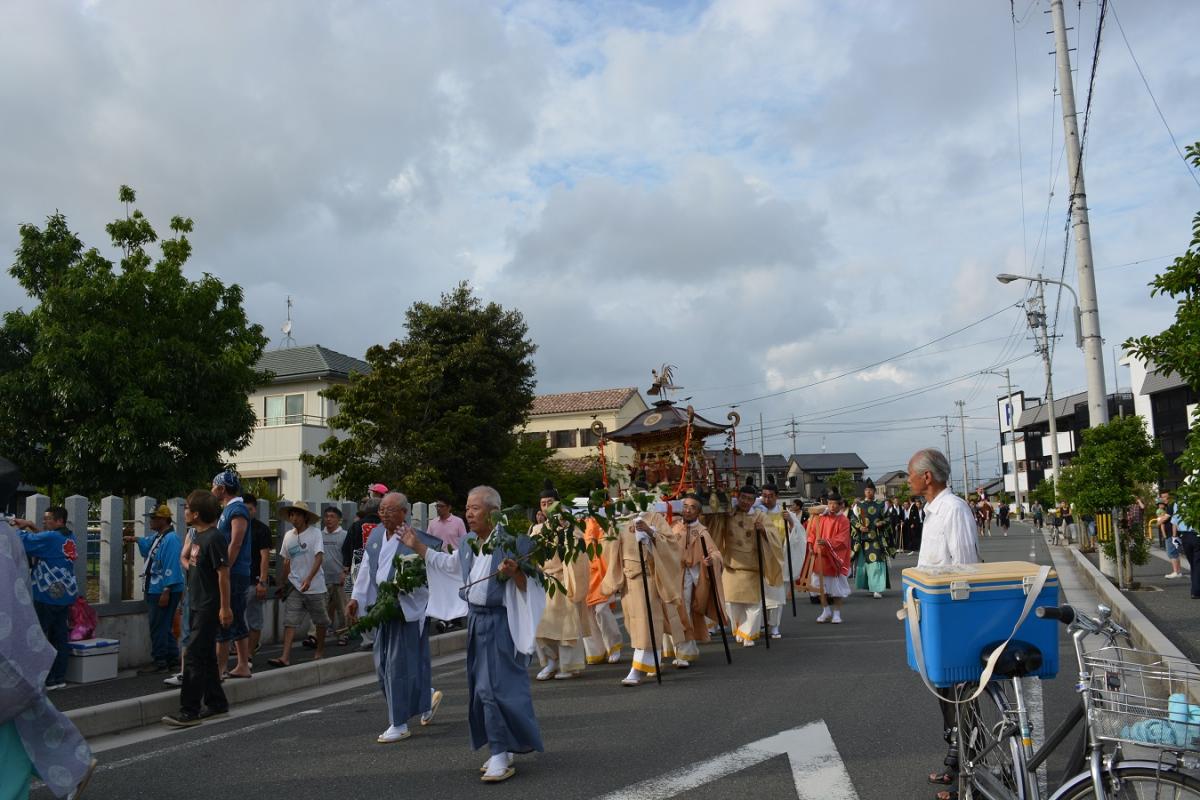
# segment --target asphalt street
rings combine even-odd
[[[785,615],[783,640],[733,651],[733,665],[727,667],[719,641],[705,646],[699,663],[684,672],[667,668],[662,685],[620,686],[628,665],[590,667],[579,680],[533,683],[534,700],[547,752],[517,757],[517,776],[504,784],[481,786],[478,769],[487,754],[468,749],[464,661],[457,659],[434,669],[435,684],[446,696],[435,723],[400,744],[376,745],[374,737],[387,726],[380,694],[372,684],[258,713],[242,713],[183,732],[166,731],[151,741],[105,750],[87,797],[153,800],[252,796],[298,800],[351,797],[431,798],[520,797],[526,800],[608,797],[768,798],[839,797],[884,800],[933,797],[925,774],[941,765],[944,748],[937,705],[905,663],[904,630],[894,614],[899,606],[899,571],[916,560],[910,555],[893,563],[893,588],[882,601],[860,593],[848,600],[842,626],[815,624],[816,609],[802,596],[797,616]],[[1027,560],[1033,539],[1025,527],[1015,525],[1011,537],[986,539],[980,548],[986,560]],[[1043,705],[1050,726],[1074,700],[1069,674],[1043,684]],[[1048,549],[1038,540],[1037,561],[1048,563]],[[1068,642],[1060,637],[1064,665],[1071,664]],[[796,783],[811,780],[808,794],[798,793]],[[822,747],[826,729],[833,743]],[[50,797],[43,788],[34,797]]]

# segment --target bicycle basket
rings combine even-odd
[[[1164,656],[1153,652],[1113,646],[1099,649],[1083,656],[1089,679],[1088,688],[1092,702],[1092,726],[1097,737],[1103,740],[1122,742],[1174,752],[1200,752],[1200,668],[1183,658]]]

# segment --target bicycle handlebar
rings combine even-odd
[[[1058,607],[1046,606],[1037,608],[1035,613],[1038,618],[1060,621],[1063,625],[1069,625],[1076,620],[1076,614],[1073,608],[1069,605],[1063,605]]]

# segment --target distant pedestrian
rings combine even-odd
[[[1172,503],[1160,501],[1157,506],[1157,522],[1165,544],[1166,553],[1171,565],[1171,571],[1163,577],[1170,579],[1177,579],[1182,577],[1181,562],[1180,558],[1182,541],[1176,530],[1175,518],[1170,509],[1174,507]]]
[[[336,643],[343,646],[348,644],[348,638],[344,635],[347,628],[346,607],[346,598],[343,587],[348,571],[342,557],[342,546],[347,536],[347,532],[342,526],[342,512],[335,506],[327,506],[322,513],[322,535],[324,551],[322,565],[326,587],[326,610],[332,630],[340,635]]]
[[[44,531],[38,532],[34,523],[21,519],[15,519],[12,524],[20,530],[20,538],[26,554],[33,562],[31,577],[35,610],[43,632],[56,651],[57,655],[45,680],[46,690],[64,688],[69,652],[69,610],[76,600],[77,592],[74,563],[78,554],[73,532],[67,527],[67,510],[60,506],[51,506],[43,514]]]
[[[279,509],[294,528],[286,533],[279,548],[279,556],[285,560],[280,575],[286,575],[288,582],[285,588],[283,651],[279,657],[268,660],[268,664],[274,667],[290,667],[290,656],[296,629],[309,618],[315,628],[315,660],[323,659],[326,630],[330,622],[326,610],[326,586],[322,567],[324,548],[321,531],[313,526],[320,518],[303,502],[294,502]]]
[[[168,506],[162,503],[150,516],[148,522],[152,535],[140,537],[122,537],[126,543],[136,543],[144,560],[143,592],[148,608],[148,620],[150,631],[152,663],[149,667],[139,670],[139,674],[152,674],[173,672],[178,666],[179,656],[178,644],[172,632],[175,613],[185,590],[185,576],[180,563],[182,543],[174,528],[172,514]]]
[[[997,516],[999,524],[1004,536],[1007,536],[1010,528],[1010,516],[1011,510],[1007,500],[1002,498],[997,507]]]
[[[1033,519],[1035,528],[1039,533],[1043,530],[1044,516],[1044,510],[1042,504],[1038,501],[1035,500],[1031,505],[1030,509]]]
[[[269,564],[273,546],[273,537],[269,526],[258,517],[258,497],[248,492],[243,494],[243,500],[250,514],[250,536],[252,549],[250,582],[245,599],[245,618],[248,631],[247,644],[249,652],[249,659],[253,659],[259,649],[264,621],[264,609],[271,585]]]
[[[451,549],[457,550],[466,534],[466,528],[463,520],[452,513],[452,504],[448,494],[442,494],[435,498],[436,517],[430,520],[427,526],[427,533],[439,539]]]
[[[168,726],[183,728],[196,726],[206,718],[227,714],[228,702],[221,686],[221,669],[216,656],[216,638],[220,628],[228,628],[233,622],[232,600],[228,558],[228,544],[216,525],[221,515],[220,501],[210,492],[198,489],[188,496],[185,508],[185,521],[195,529],[195,563],[188,571],[188,588],[190,613],[189,636],[186,645],[179,712],[162,717],[162,722]]]
[[[1177,503],[1176,509],[1171,521],[1180,540],[1182,554],[1188,559],[1191,576],[1191,598],[1200,600],[1200,541],[1195,530],[1184,520]]]
[[[179,607],[180,631],[179,641],[180,645],[180,667],[178,672],[164,679],[163,684],[177,687],[182,686],[182,665],[186,657],[186,648],[190,635],[190,607],[189,594],[187,587],[191,568],[195,565],[198,549],[195,542],[196,531],[192,526],[186,526],[186,532],[183,536],[182,548],[179,561],[185,580],[185,587]]]

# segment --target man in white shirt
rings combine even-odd
[[[957,566],[979,562],[974,515],[965,500],[952,492],[947,486],[950,475],[950,465],[945,455],[937,449],[927,448],[916,452],[908,462],[908,483],[913,495],[922,496],[926,502],[921,545],[918,558],[918,568]],[[944,736],[950,747],[944,761],[946,770],[928,775],[930,783],[951,786],[957,779],[959,760],[956,738],[956,718],[953,704],[939,700],[944,726]],[[937,795],[955,797],[954,793],[948,790]]]
[[[268,665],[275,667],[289,666],[291,651],[296,630],[308,615],[315,628],[316,649],[313,660],[323,658],[325,635],[329,620],[324,604],[326,588],[322,565],[324,554],[323,538],[320,530],[312,526],[318,522],[319,517],[302,500],[282,507],[280,511],[294,528],[285,534],[279,549],[279,555],[283,562],[282,574],[286,574],[291,588],[284,603],[284,631],[283,650],[280,657],[268,660]]]

